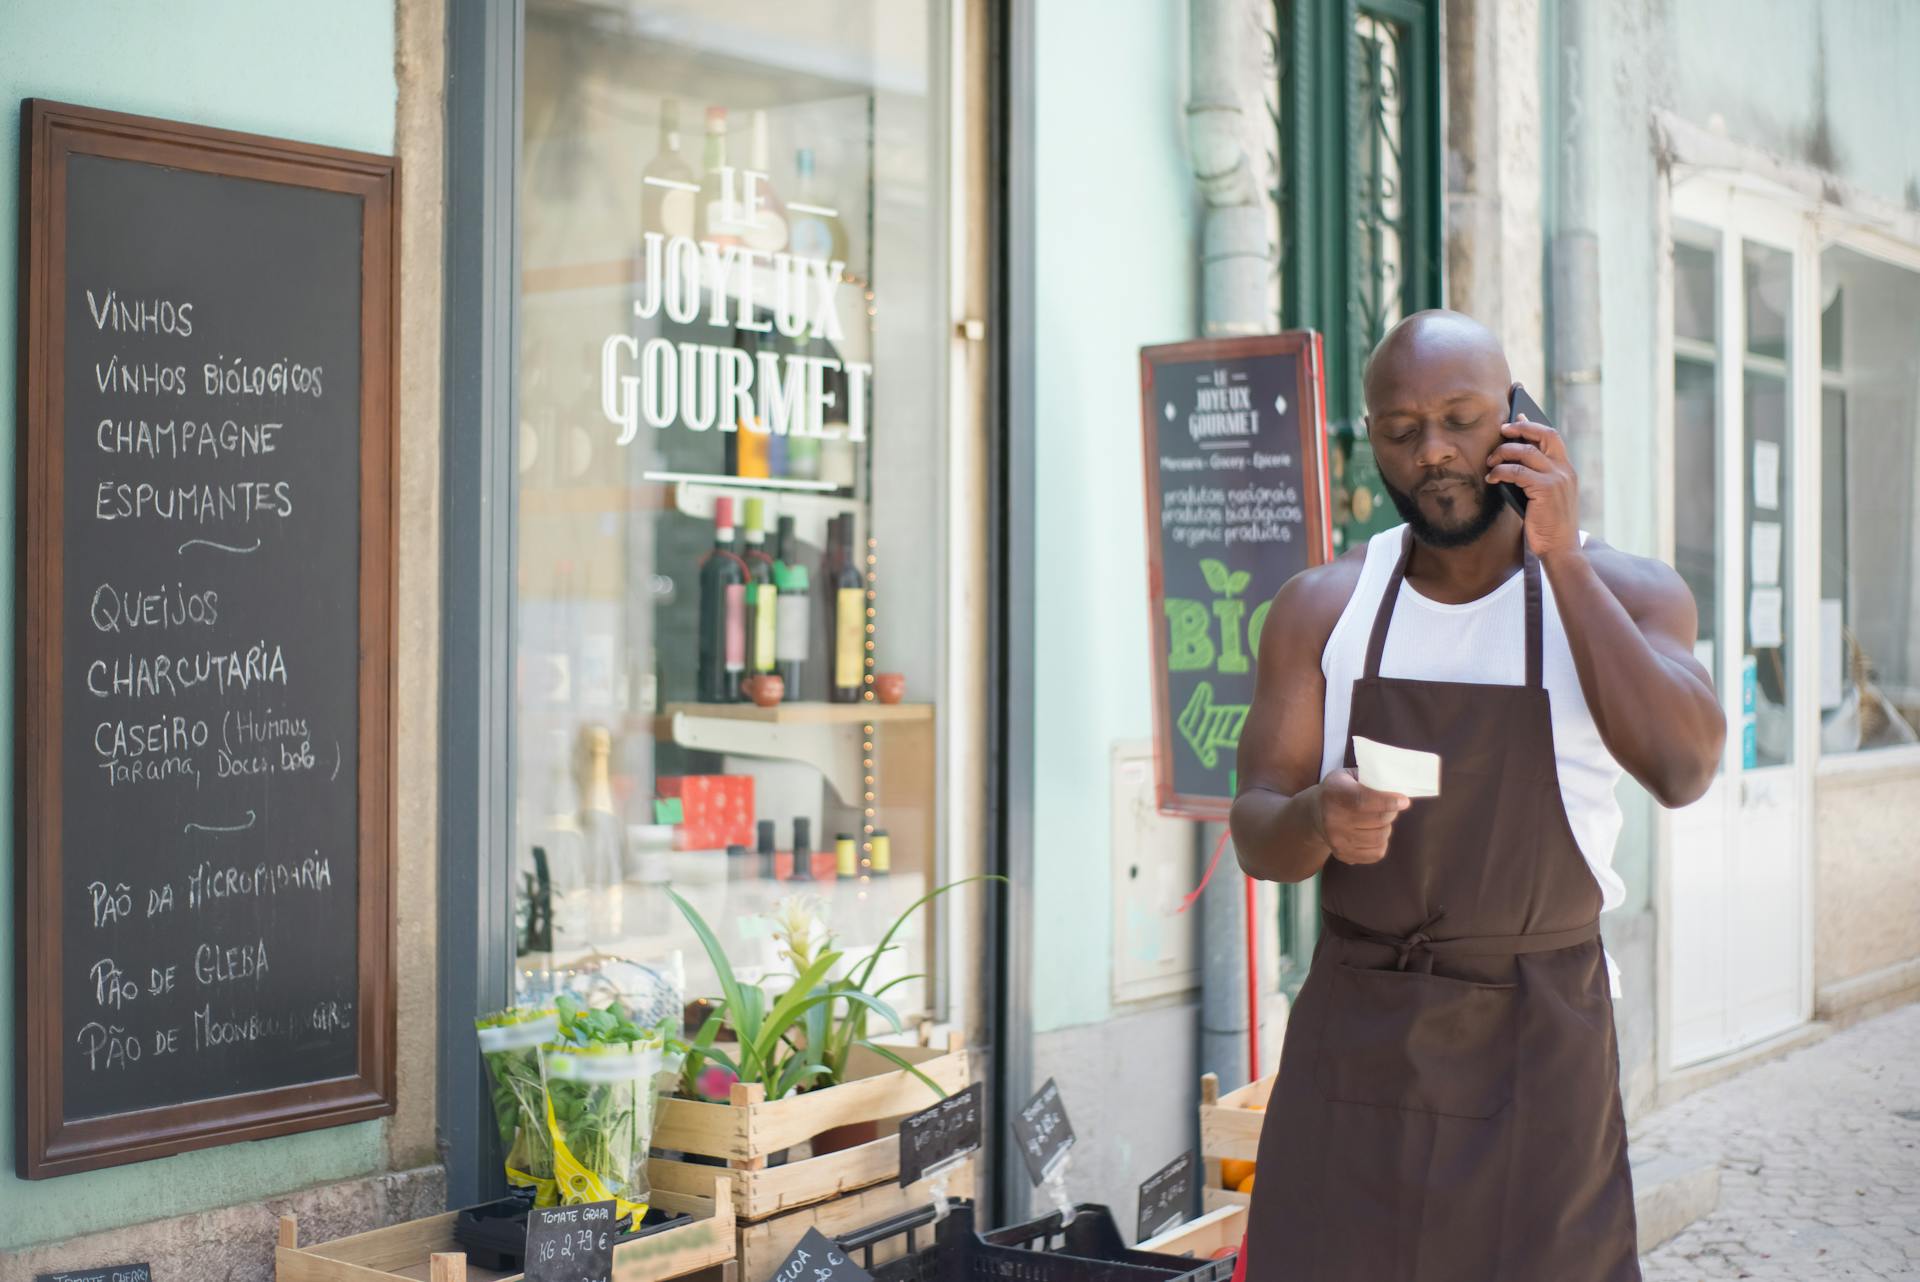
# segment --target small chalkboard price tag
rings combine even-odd
[[[1160,1234],[1180,1223],[1187,1215],[1192,1195],[1196,1165],[1193,1152],[1189,1150],[1148,1178],[1139,1188],[1137,1240],[1142,1241]]]
[[[903,1120],[900,1125],[900,1185],[904,1187],[949,1169],[982,1147],[983,1084],[975,1083],[962,1092],[948,1097],[928,1108]]]
[[[35,1275],[34,1282],[152,1282],[151,1266],[144,1261],[91,1269],[42,1273]]]
[[[873,1282],[872,1276],[852,1260],[816,1228],[809,1228],[769,1282]]]
[[[1038,1186],[1051,1175],[1073,1146],[1075,1136],[1055,1082],[1051,1077],[1013,1119],[1012,1125],[1032,1182]]]
[[[547,1208],[534,1208],[529,1211],[525,1259],[525,1282],[610,1282],[614,1239],[616,1235],[615,1202],[607,1201]]]

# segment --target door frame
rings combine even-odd
[[[1819,579],[1821,529],[1818,433],[1807,430],[1820,417],[1820,327],[1818,313],[1803,304],[1819,290],[1820,206],[1798,194],[1740,172],[1675,166],[1659,189],[1656,301],[1656,525],[1659,555],[1671,565],[1675,554],[1675,430],[1672,369],[1675,356],[1671,248],[1680,222],[1713,229],[1719,234],[1721,345],[1738,354],[1744,346],[1744,314],[1732,305],[1744,297],[1730,272],[1743,262],[1738,250],[1747,240],[1792,252],[1789,454],[1791,595],[1786,603],[1794,645],[1791,653],[1792,783],[1797,811],[1793,868],[1799,922],[1796,1017],[1787,1034],[1812,1018],[1814,982],[1814,781],[1818,763],[1818,594],[1805,588]],[[1720,594],[1716,666],[1726,670],[1729,654],[1745,650],[1746,456],[1742,427],[1744,384],[1742,363],[1722,361],[1719,371],[1719,432],[1740,447],[1719,453],[1720,575],[1741,589]],[[1661,1081],[1743,1055],[1774,1037],[1731,1048],[1721,1055],[1679,1066],[1674,1059],[1673,861],[1677,843],[1674,814],[1662,808],[1656,820],[1656,1074]],[[1724,687],[1718,690],[1729,728],[1716,788],[1732,787],[1740,775],[1741,691]],[[1736,798],[1723,802],[1734,813]]]

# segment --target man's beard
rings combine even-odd
[[[1463,494],[1479,501],[1477,512],[1446,525],[1437,525],[1430,521],[1420,509],[1415,496],[1401,491],[1382,478],[1382,485],[1419,542],[1435,548],[1455,548],[1471,544],[1487,533],[1498,519],[1504,504],[1493,484],[1473,479],[1462,474],[1451,473],[1422,479],[1422,486],[1438,479],[1464,481]]]

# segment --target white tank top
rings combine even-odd
[[[1431,601],[1403,580],[1379,670],[1383,677],[1491,684],[1522,684],[1526,680],[1523,575],[1516,571],[1489,595],[1464,604]],[[1549,696],[1556,763],[1563,804],[1572,833],[1602,892],[1602,912],[1621,905],[1625,886],[1611,864],[1623,817],[1614,790],[1623,772],[1602,741],[1589,711],[1548,577],[1542,573],[1543,678]],[[1371,537],[1360,581],[1328,640],[1321,661],[1326,682],[1322,777],[1345,764],[1352,685],[1363,673],[1373,622],[1403,545],[1406,527],[1397,526]],[[1618,997],[1618,971],[1607,958]]]

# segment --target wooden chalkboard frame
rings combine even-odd
[[[395,990],[392,887],[394,801],[392,780],[394,444],[398,323],[398,169],[394,158],[28,98],[23,104],[19,454],[18,631],[16,773],[17,1002],[18,1008],[17,1167],[22,1178],[44,1178],[380,1117],[395,1111]],[[61,734],[65,296],[68,157],[97,156],[354,195],[362,200],[361,305],[358,830],[359,1033],[355,1075],[76,1121],[64,1117],[61,1066]]]
[[[1161,365],[1280,356],[1298,357],[1297,404],[1302,472],[1307,479],[1303,496],[1309,541],[1307,566],[1321,565],[1332,559],[1331,495],[1326,444],[1324,361],[1321,335],[1308,329],[1268,335],[1158,345],[1141,349],[1142,456],[1146,499],[1143,511],[1148,559],[1149,628],[1152,644],[1156,808],[1164,815],[1207,821],[1225,821],[1233,799],[1183,794],[1175,790],[1173,763],[1173,725],[1168,706],[1164,568],[1161,550],[1160,425],[1154,413],[1156,372]]]

